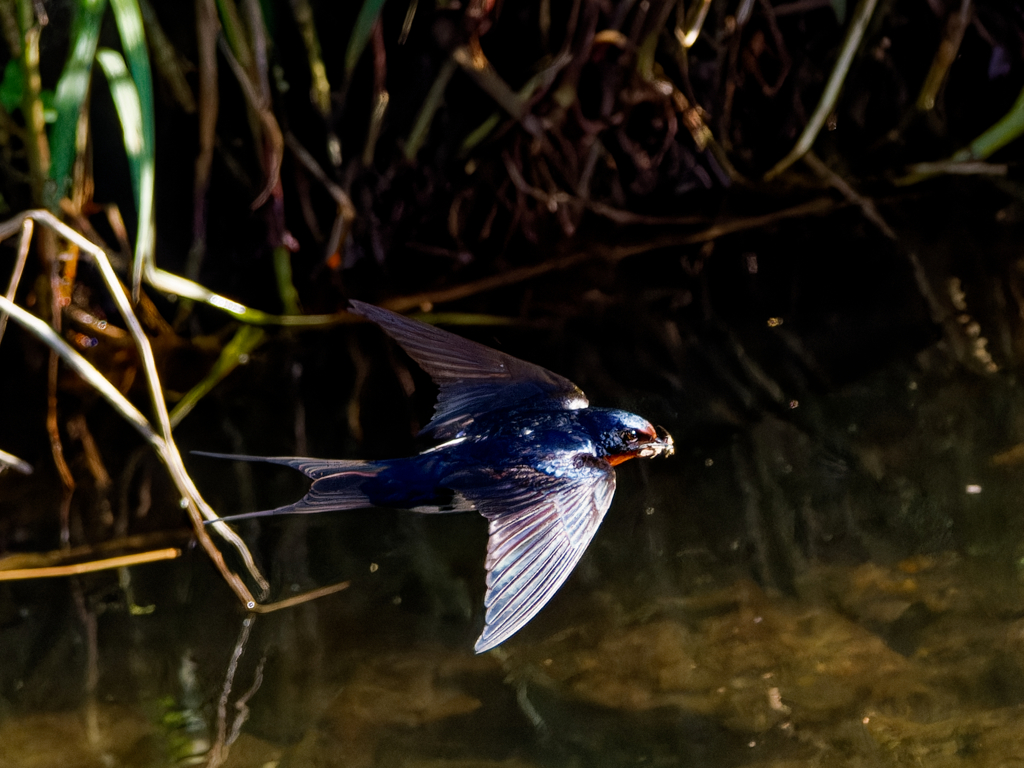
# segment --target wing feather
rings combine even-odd
[[[437,383],[440,390],[433,419],[422,431],[440,439],[454,437],[479,415],[501,408],[506,408],[533,400],[547,400],[552,407],[570,410],[586,407],[588,402],[582,391],[569,380],[543,368],[448,332],[379,307],[352,300],[350,310],[375,322],[399,344]]]
[[[492,620],[498,625],[506,623],[510,614],[514,614],[519,606],[526,602],[522,597],[530,590],[524,590],[524,586],[536,584],[549,571],[553,558],[557,558],[562,548],[561,542],[548,540],[539,544],[522,562],[517,561],[514,569],[515,578],[498,579],[488,591],[485,601],[488,615],[495,617],[487,622],[489,627]]]
[[[519,469],[486,485],[478,485],[464,493],[490,522],[487,561],[487,585],[485,627],[475,646],[478,653],[498,645],[520,629],[536,615],[558,590],[576,566],[600,525],[610,505],[615,487],[615,473],[610,464],[589,454],[573,454],[566,452],[545,463],[544,468]]]
[[[545,568],[532,573],[528,589],[521,600],[510,601],[503,605],[501,613],[488,628],[493,638],[490,642],[495,644],[499,643],[525,625],[547,602],[565,580],[577,564],[580,554],[564,547],[559,547],[551,555]],[[486,649],[478,642],[478,652]]]

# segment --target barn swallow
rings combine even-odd
[[[296,457],[260,457],[214,454],[203,455],[288,465],[314,480],[302,500],[279,508],[221,518],[227,520],[296,513],[314,513],[379,506],[431,514],[476,510],[489,520],[484,630],[474,646],[478,654],[502,643],[535,616],[567,579],[589,544],[609,508],[616,485],[615,467],[629,459],[673,455],[674,443],[667,431],[627,411],[591,407],[581,388],[553,372],[424,323],[363,302],[351,301],[351,310],[381,326],[432,378],[440,389],[433,417],[422,432],[440,443],[415,456],[379,461],[326,460]]]

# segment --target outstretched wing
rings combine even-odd
[[[439,386],[440,390],[433,418],[423,431],[441,440],[454,437],[478,416],[493,410],[522,404],[530,400],[549,399],[552,407],[571,410],[587,407],[588,402],[582,391],[569,380],[545,369],[435,327],[411,319],[382,308],[352,300],[351,311],[364,316],[377,324],[397,342],[432,378]]]
[[[485,628],[474,647],[479,654],[503,642],[533,618],[563,584],[577,564],[596,532],[611,503],[615,488],[615,474],[609,462],[585,453],[574,454],[565,452],[535,468],[520,467],[496,477],[493,482],[461,491],[490,522],[489,529]]]

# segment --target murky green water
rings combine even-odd
[[[769,415],[725,440],[688,448],[671,461],[620,467],[620,489],[607,522],[572,580],[531,625],[495,652],[475,657],[471,650],[480,622],[485,522],[474,515],[432,518],[375,510],[243,526],[284,594],[338,577],[352,580],[346,591],[278,613],[248,617],[198,549],[176,561],[132,568],[130,591],[111,574],[0,585],[0,767],[29,766],[471,766],[1006,766],[1024,764],[1024,595],[1016,566],[1021,535],[1019,462],[1010,438],[1024,414],[1024,397],[1009,378],[967,379],[894,367],[800,406],[817,412],[818,435]],[[233,474],[224,473],[222,493],[233,488]]]

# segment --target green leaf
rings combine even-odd
[[[385,0],[365,0],[358,15],[347,47],[345,61],[345,70],[346,78],[350,78],[367,44],[382,10]]]
[[[953,159],[958,161],[977,160],[986,159],[1000,149],[1018,138],[1024,134],[1024,90],[1022,90],[1008,113],[972,142],[969,147],[954,154]]]
[[[15,59],[10,59],[4,69],[3,77],[0,81],[0,104],[9,114],[20,108],[23,90],[23,74],[19,62]]]
[[[831,0],[831,4],[838,21],[841,25],[844,24],[847,18],[847,0]]]
[[[141,173],[140,167],[145,145],[142,123],[142,110],[138,92],[120,53],[108,48],[101,48],[96,54],[96,59],[105,75],[122,127],[122,139],[129,161],[134,189],[138,196]]]
[[[89,88],[90,78],[103,16],[106,8],[106,0],[80,0],[72,31],[68,58],[56,88],[52,106],[56,111],[51,134],[51,158],[50,177],[55,183],[47,203],[50,208],[55,208],[66,193],[76,152],[76,138],[78,119]]]
[[[51,90],[45,90],[40,93],[40,100],[43,106],[43,112],[44,122],[48,124],[52,124],[56,122],[57,116],[57,112],[55,108],[55,93]]]
[[[223,33],[232,51],[244,70],[249,71],[252,66],[253,56],[247,39],[245,30],[239,15],[237,5],[233,0],[216,0]]]
[[[152,78],[141,12],[136,0],[111,0],[111,5],[118,28],[125,59],[138,92],[141,109],[143,136],[147,153],[153,151],[155,127]]]
[[[294,286],[291,265],[291,252],[283,246],[278,246],[273,253],[273,261],[278,290],[285,315],[301,315],[298,292]]]
[[[192,411],[196,404],[222,380],[238,366],[248,361],[250,353],[263,342],[267,333],[261,328],[242,324],[238,329],[232,339],[222,350],[215,364],[205,377],[182,398],[170,414],[170,423],[175,427]]]
[[[152,78],[144,32],[141,11],[136,0],[111,0],[111,6],[119,32],[122,46],[137,94],[140,112],[142,144],[137,179],[135,187],[138,219],[138,230],[136,238],[131,285],[133,298],[138,298],[145,264],[152,258],[155,244],[154,199],[155,171],[155,122]]]

